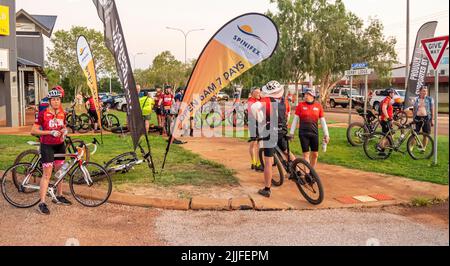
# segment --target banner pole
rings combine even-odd
[[[352,121],[352,110],[353,98],[352,100],[353,96],[352,92],[353,86],[353,76],[350,76],[350,95],[349,112],[349,126],[351,125]]]
[[[434,139],[434,165],[436,166],[438,163],[438,124],[439,104],[439,78],[438,71],[436,68],[435,73],[435,114],[434,120],[435,118]]]
[[[146,131],[145,137],[147,144],[148,151],[149,151],[148,155],[149,155],[152,166],[152,172],[154,180],[155,180],[156,171],[155,166],[153,159],[151,148],[150,142],[148,137],[148,133]]]

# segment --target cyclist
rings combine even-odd
[[[287,108],[284,96],[284,90],[280,83],[276,81],[272,81],[262,88],[263,96],[260,102],[253,104],[251,108],[253,117],[257,118],[258,123],[260,124],[263,131],[262,133],[264,153],[264,160],[265,166],[264,170],[265,188],[258,191],[259,194],[265,197],[271,197],[272,175],[272,168],[274,161],[275,148],[278,146],[285,154],[287,157],[288,143]],[[290,153],[291,159],[295,159],[295,157]]]
[[[316,95],[315,91],[311,89],[307,89],[305,92],[305,102],[302,102],[297,106],[290,132],[290,138],[293,138],[299,122],[300,122],[299,136],[304,158],[314,168],[316,167],[319,155],[319,130],[318,121],[320,120],[324,134],[323,143],[327,144],[330,142],[330,138],[327,124],[324,115],[324,111],[322,105],[315,101]]]
[[[151,96],[147,94],[148,95],[144,95],[139,99],[140,105],[142,112],[143,119],[145,122],[145,126],[147,134],[148,133],[150,129],[150,123],[151,117],[153,110],[154,104],[155,106],[155,101]],[[138,89],[138,94],[140,94],[140,86]]]
[[[162,106],[162,112],[164,119],[162,120],[163,124],[163,130],[166,135],[170,135],[170,132],[167,132],[166,125],[165,126],[166,121],[166,117],[170,117],[172,116],[171,111],[174,104],[174,97],[172,93],[172,87],[170,86],[166,86],[164,92],[159,101],[159,105]]]
[[[258,171],[264,171],[264,167],[262,167],[261,163],[258,157],[259,143],[259,131],[257,119],[253,115],[251,110],[253,105],[261,101],[261,88],[256,87],[251,90],[250,97],[247,102],[249,118],[249,122],[248,129],[250,133],[250,138],[249,142],[250,144],[249,151],[251,159],[251,169]]]
[[[94,122],[94,132],[97,133],[99,132],[99,127],[98,123],[99,119],[95,104],[94,100],[95,101],[93,96],[90,96],[86,102],[86,108],[88,111],[89,116],[91,117]],[[102,107],[102,102],[100,98],[101,97],[98,97],[98,102],[101,109]]]
[[[40,112],[45,111],[49,106],[49,100],[51,100],[47,97],[44,97],[39,103],[38,108],[38,112],[36,114],[36,120],[38,117]],[[61,94],[62,98],[64,98],[65,94],[65,93],[64,89],[60,86],[57,86],[51,90],[58,90]]]
[[[66,154],[66,149],[64,139],[68,132],[66,126],[65,113],[61,105],[61,100],[62,96],[61,92],[55,89],[49,92],[49,107],[39,114],[31,131],[32,135],[40,136],[41,147],[40,148],[43,171],[43,176],[40,183],[40,203],[38,207],[39,212],[44,215],[49,215],[50,212],[46,203],[46,197],[51,176],[54,168],[56,173],[61,168],[65,161],[65,158],[55,158],[54,154]],[[52,203],[68,206],[73,204],[63,196],[62,182],[57,189],[57,199]]]
[[[395,96],[395,90],[393,89],[387,89],[386,92],[388,95],[382,102],[380,105],[381,110],[380,115],[380,123],[382,127],[382,130],[383,134],[388,134],[392,126],[392,122],[394,117],[394,108],[392,103]]]

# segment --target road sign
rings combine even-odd
[[[449,41],[449,37],[447,36],[442,36],[444,37],[439,37],[428,39],[421,40],[423,48],[425,51],[429,60],[430,60],[431,64],[435,70],[439,67],[440,62],[442,58]]]
[[[345,75],[348,76],[359,76],[370,75],[375,71],[372,69],[365,68],[367,69],[355,69],[347,71],[345,71]]]
[[[358,63],[352,64],[352,67],[350,68],[355,69],[364,69],[369,67],[368,63],[364,62],[365,63]]]

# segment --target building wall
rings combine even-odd
[[[41,52],[44,51],[44,41],[43,36],[22,36],[18,35],[17,38],[17,56],[24,59],[31,61],[40,65],[44,67],[44,53]]]
[[[18,101],[19,97],[17,83],[17,64],[16,23],[15,16],[16,12],[15,5],[15,0],[0,0],[0,5],[9,6],[10,8],[9,16],[10,24],[10,36],[0,36],[0,48],[9,49],[10,72],[0,72],[0,120],[7,120],[7,126],[17,126],[19,123],[19,108],[18,110],[19,103]]]

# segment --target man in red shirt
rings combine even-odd
[[[249,142],[250,144],[249,151],[252,163],[251,168],[253,170],[260,171],[260,172],[264,171],[264,170],[258,157],[260,139],[257,119],[252,113],[252,106],[257,103],[261,101],[261,88],[253,88],[251,92],[251,97],[249,98],[247,103],[248,109],[249,122],[248,129],[250,133],[250,138]]]
[[[303,153],[304,159],[309,162],[314,169],[316,165],[319,155],[319,129],[318,122],[320,120],[324,134],[323,143],[327,145],[330,141],[330,138],[326,121],[324,117],[324,111],[322,105],[315,101],[316,94],[314,90],[308,89],[305,94],[305,102],[301,102],[297,107],[293,123],[291,127],[290,135],[292,139],[300,121],[299,135]]]
[[[88,109],[88,113],[94,122],[94,131],[97,133],[99,131],[98,124],[99,119],[95,104],[93,95],[91,96],[86,103],[86,108]],[[100,109],[102,106],[102,102],[100,98],[98,98],[98,102],[100,106]]]
[[[162,124],[163,130],[165,134],[170,135],[170,131],[166,129],[166,121],[171,119],[167,119],[165,118],[169,116],[171,118],[172,114],[171,113],[172,107],[174,103],[174,96],[172,93],[172,88],[171,86],[167,86],[164,91],[164,93],[161,97],[158,104],[163,107],[162,108],[162,112],[164,119],[162,120]]]
[[[392,123],[394,115],[394,110],[392,102],[395,96],[395,92],[392,88],[387,90],[388,95],[383,101],[381,104],[380,123],[382,127],[382,131],[384,134],[388,134],[392,126]]]
[[[55,154],[66,154],[66,149],[64,139],[68,132],[66,126],[66,116],[61,104],[61,99],[62,95],[60,91],[56,90],[52,90],[49,94],[49,107],[39,114],[32,129],[31,134],[36,136],[40,136],[41,147],[40,147],[42,167],[43,167],[43,175],[40,184],[40,197],[41,201],[39,205],[39,212],[42,214],[47,215],[51,214],[45,202],[49,184],[52,175],[53,169],[57,172],[61,168],[65,161],[65,158],[55,158]],[[72,203],[63,196],[63,192],[62,181],[57,188],[57,199],[54,203],[68,206]]]

